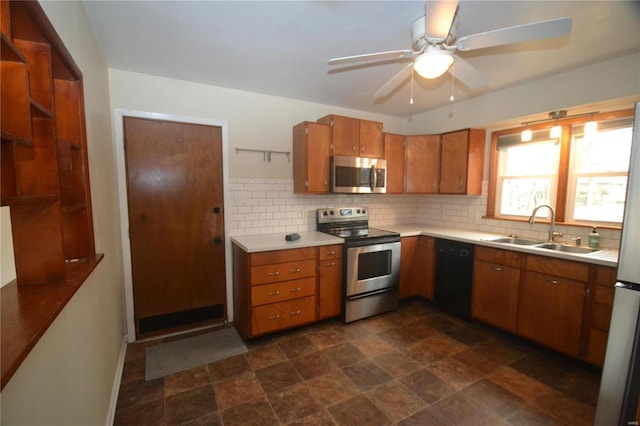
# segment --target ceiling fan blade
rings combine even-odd
[[[427,1],[425,5],[425,36],[429,39],[443,40],[447,38],[456,13],[458,2],[457,0],[435,0],[431,1]]]
[[[569,33],[572,26],[572,20],[569,18],[556,18],[550,20],[542,21],[499,29],[467,36],[460,38],[456,44],[458,50],[465,51],[521,42],[550,38],[561,36]]]
[[[375,97],[382,97],[388,95],[392,91],[407,78],[410,76],[413,68],[413,63],[408,64],[402,69],[374,94]]]
[[[381,60],[386,59],[390,60],[397,59],[411,58],[417,53],[412,50],[407,49],[403,50],[398,50],[392,51],[371,53],[330,59],[328,62],[329,65],[333,65],[354,62],[374,60]]]
[[[454,54],[454,67],[449,68],[449,73],[454,75],[455,79],[458,80],[467,87],[472,90],[476,90],[486,86],[488,82],[488,78],[465,60]]]

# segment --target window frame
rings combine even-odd
[[[556,210],[556,223],[567,225],[584,226],[591,226],[593,222],[567,221],[567,204],[569,188],[569,169],[571,157],[572,126],[583,124],[592,119],[590,115],[577,116],[558,120],[557,124],[562,127],[562,135],[559,141],[560,147],[560,155],[558,163],[557,186],[555,193],[555,200],[549,200]],[[489,180],[488,188],[486,218],[503,220],[520,221],[524,222],[528,219],[497,214],[497,198],[500,193],[498,186],[498,162],[499,158],[498,141],[499,136],[519,134],[525,129],[525,125],[492,132],[491,137]],[[627,118],[633,118],[633,108],[595,114],[592,120],[599,121]],[[543,123],[529,125],[528,128],[533,131],[540,130],[549,130],[555,124],[554,120]],[[620,229],[622,224],[599,222],[598,226],[605,228]]]

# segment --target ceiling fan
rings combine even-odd
[[[453,74],[455,69],[455,78],[471,90],[482,88],[487,84],[487,78],[479,71],[455,53],[457,51],[466,51],[542,39],[558,37],[569,33],[572,25],[571,18],[558,18],[509,27],[457,38],[459,20],[457,0],[432,0],[425,3],[425,15],[414,22],[411,28],[412,49],[398,50],[357,55],[330,59],[327,64],[331,65],[374,60],[397,60],[410,59],[414,60],[403,68],[375,93],[375,97],[382,97],[389,94],[415,71],[422,77],[431,79],[439,77],[447,71]]]

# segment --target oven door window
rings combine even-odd
[[[390,275],[391,274],[392,260],[392,250],[384,250],[382,251],[377,251],[365,253],[360,253],[358,256],[358,269],[357,276],[359,281]]]

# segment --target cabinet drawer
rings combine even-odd
[[[256,306],[288,300],[305,296],[313,296],[315,293],[315,278],[311,277],[302,279],[282,282],[257,286],[253,286],[251,290],[251,305]]]
[[[589,275],[589,265],[585,263],[581,263],[557,259],[544,256],[540,256],[528,255],[525,262],[527,270],[534,271],[542,273],[587,282]]]
[[[315,276],[315,266],[316,262],[313,260],[308,260],[280,263],[271,265],[255,266],[251,268],[251,285],[257,285],[292,280],[307,277],[311,277]]]
[[[612,290],[617,280],[616,277],[617,268],[613,268],[598,266],[597,265],[595,275],[595,283],[599,286],[610,287]]]
[[[308,296],[302,298],[260,306],[252,308],[252,334],[253,336],[311,322],[315,321],[315,296]]]
[[[595,286],[595,292],[594,299],[595,303],[600,304],[611,306],[613,305],[614,291],[614,286],[609,287],[599,286]]]
[[[300,260],[315,259],[316,248],[312,247],[307,248],[282,250],[254,253],[251,254],[251,265],[254,266],[266,265]]]
[[[328,246],[324,246],[319,248],[319,256],[320,260],[325,260],[338,258],[342,258],[342,245],[330,245]]]
[[[521,264],[521,254],[517,252],[513,251],[489,248],[481,246],[476,246],[474,251],[476,260],[479,260],[513,267],[520,268]]]

